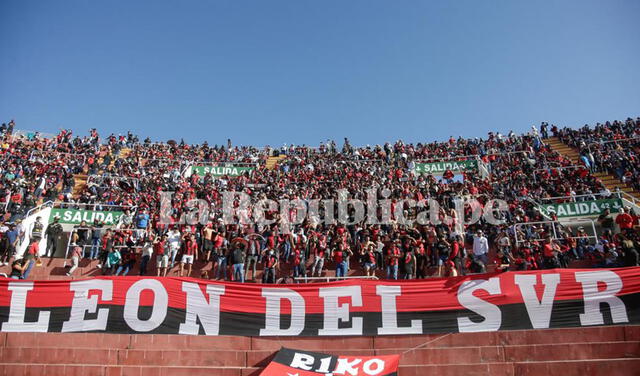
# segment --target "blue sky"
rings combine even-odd
[[[132,132],[155,140],[184,139],[188,142],[226,143],[228,137],[236,144],[273,145],[288,143],[315,145],[329,137],[341,141],[346,135],[356,146],[400,139],[411,142],[442,140],[451,136],[482,137],[490,130],[523,132],[542,121],[573,126],[640,115],[640,1],[375,1],[316,1],[298,0],[240,1],[53,1],[1,0],[0,11],[0,120],[16,119],[18,128],[54,132],[62,126],[84,135],[94,126],[103,134]]]

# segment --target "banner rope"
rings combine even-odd
[[[407,350],[401,353],[401,355],[402,355],[408,352],[413,351],[417,349],[444,338],[450,335],[452,333],[448,333],[434,339],[428,341],[417,346]]]

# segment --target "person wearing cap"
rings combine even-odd
[[[11,266],[11,272],[9,277],[12,279],[21,279],[27,268],[27,266],[28,260],[24,258],[22,258],[14,260]]]
[[[488,260],[488,255],[489,247],[487,238],[483,234],[483,230],[477,230],[476,234],[473,239],[473,256],[475,260],[482,262],[486,267]]]
[[[47,226],[45,233],[47,239],[46,252],[45,256],[52,258],[56,252],[57,248],[57,244],[63,232],[63,226],[59,223],[60,219],[60,215],[56,215],[53,222]]]
[[[31,242],[35,241],[39,241],[42,239],[44,232],[44,225],[42,222],[42,217],[38,216],[33,224],[31,228],[30,235],[30,240]]]
[[[272,248],[268,248],[263,251],[264,269],[262,280],[263,283],[267,284],[276,282],[276,269],[278,265],[278,258],[275,252]]]

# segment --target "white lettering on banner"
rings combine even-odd
[[[328,336],[337,335],[362,335],[363,327],[363,318],[359,317],[350,318],[349,303],[338,304],[338,298],[343,297],[350,297],[353,307],[361,307],[362,303],[361,286],[342,286],[340,287],[319,288],[319,296],[324,299],[324,319],[323,328],[318,330],[318,335],[324,335]],[[352,321],[352,326],[349,328],[339,328],[339,322],[347,322]]]
[[[531,275],[519,274],[515,276],[515,283],[518,285],[525,304],[526,309],[533,327],[537,329],[549,328],[554,299],[556,294],[556,288],[560,281],[560,274],[541,274],[544,289],[541,301],[538,300],[537,294],[535,288],[537,281],[537,275],[533,274]]]
[[[350,361],[346,358],[338,358],[336,367],[334,373],[340,375],[346,375],[348,371],[350,375],[354,376],[358,376],[358,367],[355,366],[359,365],[363,360],[357,358]]]
[[[366,374],[371,375],[377,375],[381,373],[384,369],[385,367],[385,363],[384,361],[380,359],[375,358],[373,359],[367,360],[363,365],[363,370]],[[371,369],[374,364],[376,367],[375,369]]]
[[[500,278],[491,278],[488,280],[472,280],[463,282],[458,289],[458,301],[464,307],[483,317],[483,321],[478,323],[474,322],[468,317],[458,317],[459,332],[472,332],[497,331],[500,327],[502,319],[500,308],[495,305],[488,302],[473,295],[476,290],[484,290],[493,295],[501,293],[500,282]]]
[[[185,322],[180,324],[179,329],[179,334],[197,335],[201,329],[197,322],[198,319],[204,331],[205,335],[219,335],[220,313],[220,296],[224,294],[225,290],[225,286],[221,285],[208,284],[206,287],[206,292],[209,297],[208,301],[205,297],[198,283],[182,282],[182,291],[186,293],[186,309]]]
[[[68,210],[63,212],[62,216],[62,221],[68,223],[80,223],[83,221],[90,223],[94,222],[96,219],[100,221],[105,223],[110,224],[116,223],[119,218],[120,214],[114,217],[114,213],[108,212],[99,212],[79,210]]]
[[[50,311],[39,311],[37,322],[25,322],[26,304],[27,295],[34,287],[34,282],[10,282],[7,289],[12,292],[8,317],[8,321],[2,324],[2,332],[47,332],[49,323],[50,315]]]
[[[296,336],[302,333],[305,323],[305,302],[303,297],[292,289],[284,288],[262,288],[262,296],[266,298],[265,325],[265,329],[260,329],[260,336]],[[286,299],[290,302],[291,308],[291,322],[289,328],[283,330],[280,326],[281,310],[281,299]]]
[[[384,360],[377,358],[370,359],[363,363],[363,358],[354,358],[350,360],[347,358],[338,358],[335,369],[332,373],[328,373],[331,360],[332,357],[322,358],[318,369],[312,370],[313,366],[315,363],[315,357],[309,354],[295,352],[289,366],[293,368],[300,369],[317,373],[322,373],[328,376],[335,375],[347,375],[358,376],[359,366],[362,362],[362,370],[366,375],[375,376],[384,371],[386,364]]]
[[[127,291],[124,310],[124,320],[132,330],[140,332],[147,332],[156,328],[161,325],[165,318],[167,313],[168,303],[168,296],[167,292],[163,286],[158,280],[152,279],[143,279],[134,283]],[[151,317],[147,320],[140,320],[138,316],[138,311],[140,303],[140,296],[142,291],[147,289],[153,291],[154,298]]]
[[[112,301],[113,283],[111,280],[94,279],[95,280],[86,280],[74,282],[70,282],[69,289],[75,292],[70,313],[69,320],[63,323],[61,331],[66,332],[91,331],[99,330],[102,331],[106,330],[109,312],[108,308],[97,309],[98,299],[98,294],[89,295],[90,290],[99,290],[101,293],[101,299],[105,301]],[[97,319],[85,319],[86,313],[94,314],[97,310]]]
[[[332,358],[330,357],[325,357],[320,360],[320,366],[317,370],[316,368],[316,372],[321,373],[328,373]]]
[[[382,327],[378,328],[378,335],[405,334],[422,334],[422,320],[411,320],[411,327],[398,327],[396,300],[396,296],[401,295],[401,286],[394,286],[378,285],[376,288],[376,294],[381,297],[382,323]]]
[[[580,315],[580,319],[581,325],[604,325],[604,318],[600,309],[601,303],[605,303],[609,306],[613,323],[622,323],[629,322],[625,305],[622,300],[614,295],[620,292],[623,286],[621,278],[615,272],[609,271],[599,271],[595,272],[575,272],[575,279],[582,284],[584,305],[584,313]],[[605,290],[599,291],[598,283],[604,283],[606,286]]]
[[[292,368],[296,368],[306,370],[311,370],[315,361],[315,358],[309,354],[299,353],[296,352],[292,360],[290,365]]]

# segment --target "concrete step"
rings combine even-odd
[[[153,334],[60,333],[0,333],[0,348],[28,348],[37,346],[46,348],[59,347],[63,344],[65,349],[153,350],[177,351],[185,349],[194,350],[212,350],[255,351],[272,352],[284,347],[305,349],[311,351],[321,351],[329,349],[376,349],[376,351],[394,349],[409,349],[419,346],[431,348],[444,348],[547,345],[560,343],[615,343],[624,342],[637,344],[640,339],[640,326],[630,325],[626,326],[592,327],[553,329],[504,331],[483,333],[462,333],[395,336],[357,337],[280,337],[276,339],[269,337],[208,336],[196,336]]]
[[[510,362],[475,364],[437,365],[400,365],[398,374],[402,376],[421,376],[428,375],[451,376],[483,376],[487,375],[498,376],[530,376],[547,375],[551,376],[588,375],[625,376],[635,375],[640,365],[640,359],[595,359],[591,360],[544,362]],[[84,365],[64,364],[55,365],[35,364],[14,364],[0,363],[0,376],[48,376],[55,375],[76,376],[212,376],[258,376],[262,370],[261,368],[216,367],[158,367],[151,364],[143,366]]]

